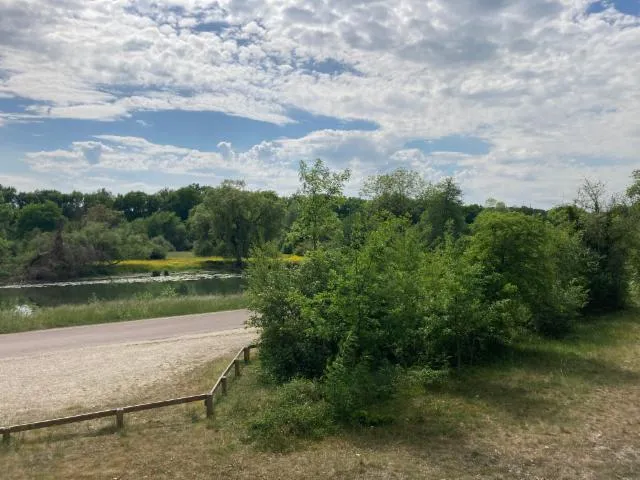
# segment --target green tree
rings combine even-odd
[[[416,211],[416,200],[425,193],[427,186],[425,182],[418,172],[413,171],[402,168],[398,168],[391,173],[373,176],[367,179],[361,192],[363,196],[371,199],[371,208],[375,211],[386,211],[397,216],[408,216],[414,218]]]
[[[86,212],[85,205],[84,194],[78,191],[74,191],[68,194],[62,194],[62,202],[61,206],[63,215],[70,220],[80,220]]]
[[[501,288],[500,295],[488,297],[486,293],[487,273],[485,265],[475,260],[472,255],[465,255],[464,242],[455,242],[449,234],[442,243],[432,252],[424,257],[424,261],[421,266],[420,289],[422,295],[425,320],[422,332],[427,346],[425,350],[432,353],[429,360],[433,361],[440,356],[461,368],[491,354],[494,347],[508,345],[513,341],[519,330],[528,323],[530,316],[528,308],[516,299],[515,289],[508,285]]]
[[[113,209],[114,207],[115,199],[114,195],[110,192],[103,188],[94,192],[85,194],[84,197],[84,206],[86,211],[92,207],[98,206],[100,205],[106,207],[104,208]]]
[[[175,250],[182,251],[188,249],[189,245],[187,241],[187,230],[185,225],[176,214],[172,212],[163,211],[161,212],[156,212],[146,219],[147,229],[147,233],[150,238],[161,237],[165,238],[169,242],[170,242]]]
[[[248,257],[250,246],[278,239],[282,228],[283,203],[274,192],[265,191],[253,192],[245,190],[243,182],[224,181],[221,186],[210,190],[200,205],[195,208],[189,222],[192,234],[195,240],[195,252],[200,255],[215,254],[232,255],[237,264],[241,264],[243,258]]]
[[[159,202],[158,198],[140,191],[136,191],[132,192],[129,192],[124,195],[118,195],[114,202],[114,208],[123,212],[128,221],[132,221],[139,218],[146,218],[158,210],[159,206]]]
[[[84,223],[99,223],[104,224],[112,228],[119,226],[126,221],[123,213],[119,211],[108,208],[105,204],[96,204],[95,206],[91,206],[87,211],[83,219]]]
[[[634,205],[640,204],[640,170],[634,170],[632,174],[633,183],[628,188],[626,192],[627,195],[631,201]]]
[[[292,226],[288,238],[291,243],[308,245],[310,249],[315,250],[323,243],[338,240],[342,234],[342,226],[336,211],[344,201],[343,192],[344,183],[350,178],[350,171],[333,172],[318,158],[311,167],[304,161],[300,162],[299,178],[302,184],[301,190],[298,198],[300,207],[299,214]]]
[[[37,280],[63,280],[103,272],[107,268],[125,259],[138,259],[161,258],[167,253],[162,241],[152,241],[146,235],[132,232],[129,223],[112,229],[107,223],[90,222],[77,229],[59,229],[54,232],[46,232],[37,234],[24,245],[21,252],[22,275],[27,278]]]
[[[446,233],[450,233],[457,237],[465,230],[465,219],[461,196],[462,193],[460,188],[450,176],[427,189],[420,200],[422,206],[423,212],[420,218],[420,223],[423,229],[426,233],[426,239],[429,244],[433,244],[443,240]]]
[[[16,208],[10,203],[3,201],[3,197],[0,195],[0,233],[6,237],[10,235],[16,220]]]
[[[469,225],[473,223],[478,215],[482,212],[483,208],[481,205],[475,204],[469,205],[463,205],[463,213],[466,225]]]
[[[191,185],[174,190],[165,189],[157,194],[160,199],[160,208],[165,211],[173,212],[183,221],[187,220],[190,212],[193,208],[201,203],[207,188],[201,186],[197,184],[191,184]]]
[[[9,204],[15,208],[19,207],[18,199],[18,195],[16,190],[14,187],[4,186],[0,183],[0,199],[4,202]]]
[[[5,238],[4,233],[0,230],[0,278],[10,275],[11,271],[12,258],[11,251],[11,243]]]
[[[24,236],[36,229],[46,232],[56,230],[62,221],[63,217],[61,208],[49,200],[43,203],[32,203],[25,206],[18,211],[17,218],[17,228],[19,235]]]
[[[565,226],[579,236],[588,253],[586,274],[588,282],[588,309],[596,311],[615,310],[624,307],[628,300],[631,275],[628,263],[634,254],[634,241],[637,224],[630,213],[634,209],[613,198],[608,199],[605,186],[602,182],[585,180],[579,191],[574,205],[566,205],[549,210],[548,217],[554,224]],[[633,185],[630,192],[633,194]]]
[[[628,219],[627,224],[629,228],[628,234],[629,240],[629,261],[631,269],[631,273],[634,279],[634,283],[636,290],[640,284],[640,170],[635,170],[632,175],[633,183],[627,190],[627,196],[631,203],[627,212]]]

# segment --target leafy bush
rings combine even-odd
[[[341,197],[341,185],[322,164],[309,171],[303,163],[301,177],[306,188],[330,182],[333,196],[316,195],[311,189],[301,205],[327,213],[326,218],[300,214],[289,232],[312,243],[305,261],[294,267],[279,262],[276,246],[254,250],[248,276],[251,307],[256,313],[252,325],[261,328],[261,355],[264,372],[280,383],[300,378],[317,382],[321,396],[336,421],[354,424],[375,424],[387,420],[376,412],[393,396],[397,385],[424,377],[424,383],[441,381],[450,365],[460,368],[497,355],[519,335],[534,332],[553,337],[567,333],[589,300],[591,305],[620,306],[628,288],[626,272],[630,247],[621,222],[630,216],[617,210],[585,212],[577,208],[549,213],[548,219],[530,209],[487,208],[476,216],[470,229],[465,227],[459,188],[449,180],[422,197],[425,208],[421,221],[412,226],[410,217],[400,218],[393,216],[393,196],[385,197],[386,207],[377,212],[366,211],[351,216],[342,241],[323,237],[321,225],[333,225],[338,219],[328,200]],[[376,187],[387,190],[386,181],[402,188],[407,182],[382,176]]]
[[[473,224],[467,255],[471,262],[482,266],[488,281],[483,293],[487,298],[497,300],[504,298],[505,287],[515,287],[515,298],[528,308],[532,316],[533,328],[542,334],[555,335],[566,333],[584,305],[586,297],[584,270],[581,266],[586,253],[580,242],[563,230],[554,228],[540,217],[530,216],[515,212],[483,211]]]
[[[394,385],[400,369],[388,362],[381,366],[374,367],[374,363],[369,359],[354,360],[350,355],[340,357],[329,366],[323,384],[323,394],[331,408],[331,412],[336,419],[346,423],[364,425],[374,425],[384,422],[372,407],[392,398],[395,390]]]
[[[172,244],[162,236],[158,236],[151,240],[151,250],[149,254],[148,258],[152,260],[161,260],[166,258],[169,251],[175,250]]]
[[[443,359],[456,364],[459,368],[464,364],[473,364],[479,357],[491,355],[493,349],[510,343],[521,329],[526,326],[530,318],[530,311],[516,296],[517,288],[509,283],[502,285],[499,291],[493,296],[486,296],[487,286],[494,282],[495,276],[488,272],[482,264],[472,261],[469,256],[465,256],[460,244],[456,245],[451,238],[447,238],[443,244],[425,259],[421,274],[422,290],[425,294],[425,320],[421,332],[427,345],[425,360],[432,364]]]
[[[278,388],[275,397],[250,421],[249,430],[249,438],[261,448],[276,451],[287,451],[295,447],[297,439],[318,439],[330,433],[333,427],[331,412],[327,403],[323,400],[321,392],[316,382],[300,379],[295,379]]]
[[[315,252],[297,267],[282,261],[275,245],[268,245],[264,248],[254,249],[247,273],[249,287],[247,293],[250,300],[250,308],[257,313],[250,321],[252,325],[261,329],[261,363],[270,376],[279,381],[285,381],[298,376],[309,378],[319,378],[323,373],[327,362],[337,351],[337,341],[331,330],[330,326],[320,314],[324,301],[321,295],[328,287],[331,268],[341,263],[338,255],[320,251]]]
[[[353,236],[360,239],[348,247],[315,250],[296,268],[279,261],[275,246],[254,250],[248,276],[251,308],[258,313],[252,320],[252,325],[261,328],[261,358],[264,371],[277,381],[284,382],[299,377],[321,380],[324,396],[337,420],[350,423],[366,423],[377,420],[371,417],[371,407],[392,397],[397,372],[418,365],[435,365],[452,359],[460,366],[468,363],[497,344],[508,344],[529,316],[528,310],[515,296],[516,289],[508,284],[503,287],[500,298],[488,298],[484,295],[486,284],[482,264],[473,265],[463,254],[463,250],[450,239],[434,252],[426,251],[419,230],[404,219],[392,218],[379,222],[373,229]]]

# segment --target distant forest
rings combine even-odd
[[[218,255],[231,258],[240,265],[248,256],[252,247],[274,241],[281,253],[303,254],[321,243],[348,242],[359,219],[386,216],[403,217],[412,224],[422,227],[427,243],[435,246],[449,232],[455,237],[465,235],[483,211],[488,210],[539,218],[552,223],[574,221],[577,229],[586,215],[628,216],[640,193],[638,172],[633,173],[634,182],[625,198],[618,199],[608,198],[602,184],[587,181],[577,196],[576,204],[559,206],[548,211],[524,206],[510,207],[492,199],[482,205],[463,203],[461,189],[451,177],[433,185],[424,182],[417,172],[402,169],[368,178],[359,197],[343,197],[341,189],[331,189],[330,180],[346,181],[349,171],[333,173],[319,160],[312,164],[301,162],[300,176],[303,188],[292,196],[279,196],[275,191],[251,191],[240,181],[228,180],[215,187],[194,184],[178,189],[164,189],[152,194],[138,191],[115,195],[104,189],[90,193],[49,190],[19,192],[13,187],[0,185],[0,279],[54,280],[74,278],[99,273],[108,273],[109,267],[125,259],[162,259],[171,251],[193,250],[199,256]],[[330,205],[330,218],[306,218],[304,203],[308,201]]]

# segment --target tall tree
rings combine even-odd
[[[300,162],[299,176],[302,186],[299,195],[299,202],[300,208],[299,215],[293,224],[288,237],[293,244],[308,244],[312,250],[316,250],[321,243],[337,239],[342,233],[342,227],[336,211],[344,200],[343,193],[344,184],[350,177],[349,169],[339,172],[333,172],[318,158],[311,166],[304,161]]]
[[[628,188],[626,192],[627,195],[633,204],[640,204],[640,170],[634,170],[632,174],[633,183]]]
[[[161,191],[157,194],[160,200],[160,208],[165,211],[169,211],[174,213],[183,221],[187,219],[191,210],[196,206],[202,202],[206,188],[196,184],[191,185],[174,190],[170,190],[166,189]]]
[[[62,211],[60,207],[51,201],[46,201],[43,203],[31,203],[20,209],[18,213],[17,224],[18,233],[23,236],[28,234],[35,229],[43,231],[52,231],[58,228],[63,218]]]
[[[383,210],[398,216],[403,216],[408,215],[412,217],[415,215],[416,200],[424,194],[427,187],[427,184],[418,172],[413,171],[402,168],[398,168],[391,173],[373,176],[367,179],[362,190],[362,195],[372,199],[371,206],[375,211],[379,211]]]
[[[114,203],[114,208],[123,212],[128,221],[131,221],[140,218],[146,218],[158,210],[159,202],[157,198],[153,195],[150,195],[140,191],[135,191],[133,192],[129,192],[124,195],[118,195]]]
[[[195,252],[200,255],[215,254],[232,255],[238,264],[242,264],[242,259],[247,257],[251,246],[277,239],[280,234],[284,212],[283,203],[274,192],[265,191],[253,192],[244,189],[244,182],[225,181],[221,186],[210,190],[205,196],[204,201],[195,208],[189,222],[195,242]]]
[[[107,208],[111,209],[114,208],[115,199],[114,195],[110,192],[103,188],[94,192],[85,194],[84,197],[84,202],[85,210],[98,205],[102,205]]]
[[[186,250],[188,246],[187,239],[187,233],[186,226],[174,212],[161,211],[155,213],[146,219],[148,238],[163,237],[172,244],[175,249],[181,251]]]
[[[426,235],[428,243],[432,244],[443,239],[448,230],[456,237],[460,235],[464,230],[465,226],[465,219],[462,201],[462,193],[460,188],[450,176],[437,184],[427,189],[421,200],[423,211],[420,222],[427,233]]]
[[[630,232],[634,226],[627,214],[625,206],[613,197],[608,201],[605,185],[601,182],[585,180],[579,191],[575,203],[581,207],[575,227],[581,233],[584,243],[591,253],[589,277],[589,308],[596,310],[614,310],[623,307],[627,301],[630,281],[628,263],[632,246]]]

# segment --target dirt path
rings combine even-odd
[[[151,341],[230,330],[243,327],[251,314],[247,309],[236,310],[199,314],[175,316],[131,321],[48,329],[0,335],[0,359],[41,354],[59,350],[72,349],[104,345]]]
[[[189,371],[198,366],[221,356],[231,353],[252,342],[257,337],[254,330],[235,329],[224,331],[133,343],[124,343],[68,349],[11,358],[0,358],[0,425],[43,419],[62,413],[73,413],[116,405],[130,398],[145,398],[145,389],[161,381],[165,382],[173,376]],[[175,392],[179,395],[199,392]]]

